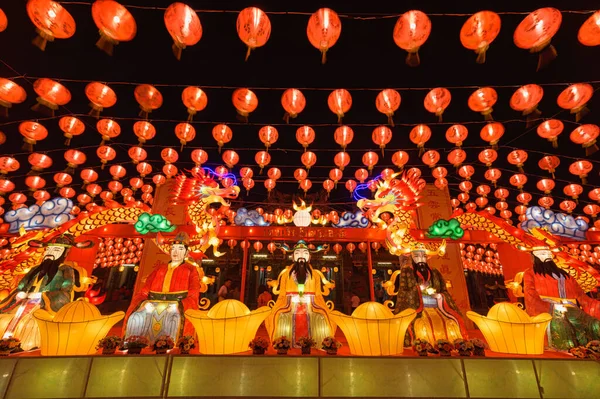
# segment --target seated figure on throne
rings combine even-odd
[[[166,265],[161,265],[154,269],[147,278],[142,288],[133,297],[124,321],[125,336],[139,335],[148,338],[151,344],[161,335],[168,335],[175,341],[182,335],[194,335],[195,331],[191,323],[184,319],[184,312],[189,309],[199,309],[199,297],[202,285],[201,280],[202,269],[185,261],[188,254],[189,236],[184,232],[180,232],[170,243],[170,251],[171,261]]]
[[[13,336],[19,339],[24,350],[29,350],[40,346],[40,332],[32,315],[37,309],[43,309],[53,314],[60,310],[63,306],[72,301],[75,289],[81,290],[79,284],[82,278],[83,271],[78,268],[77,274],[75,270],[76,264],[65,261],[70,249],[74,246],[78,248],[88,248],[94,245],[92,241],[76,243],[71,235],[64,234],[44,243],[34,240],[29,241],[29,245],[33,248],[45,247],[40,264],[27,272],[20,281],[16,289],[11,292],[0,304],[0,314],[14,314],[5,331],[3,337]]]
[[[446,283],[441,273],[436,269],[432,269],[427,263],[427,256],[436,254],[443,255],[445,251],[445,242],[435,251],[429,250],[423,243],[416,243],[406,250],[411,254],[401,259],[401,269],[393,273],[389,281],[384,284],[390,297],[396,295],[396,300],[394,313],[399,313],[406,309],[411,308],[417,310],[417,316],[407,331],[404,342],[405,347],[411,346],[413,340],[417,338],[426,340],[431,343],[435,343],[438,339],[445,339],[451,342],[458,338],[467,338],[466,329],[462,316],[446,287]]]
[[[282,270],[277,279],[268,282],[274,294],[279,295],[268,318],[264,321],[270,337],[274,339],[285,336],[292,341],[292,345],[296,347],[297,340],[301,337],[311,336],[319,345],[326,336],[332,336],[335,332],[336,326],[330,319],[328,313],[330,309],[324,298],[335,285],[326,279],[321,272],[312,268],[310,264],[310,253],[307,243],[301,240],[293,247],[293,264]],[[281,248],[287,252],[291,251],[284,244]],[[315,252],[325,249],[320,247]]]
[[[526,270],[523,274],[523,285],[525,309],[529,315],[533,316],[543,313],[550,313],[553,317],[549,327],[549,344],[556,349],[565,350],[585,344],[590,341],[600,339],[600,302],[586,295],[575,279],[555,263],[553,254],[549,247],[534,247],[530,249],[533,257],[533,267]]]

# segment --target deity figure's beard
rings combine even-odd
[[[413,259],[413,268],[415,275],[415,277],[419,283],[426,283],[430,280],[432,275],[432,271],[431,269],[426,262],[422,262],[416,263]]]
[[[570,277],[568,273],[564,270],[557,266],[555,262],[551,259],[546,259],[548,260],[543,261],[536,257],[534,257],[534,263],[533,267],[534,273],[545,276],[550,276],[551,278],[553,274],[559,277],[562,275],[566,278]]]
[[[306,261],[305,259],[301,258],[294,262],[292,269],[292,273],[295,273],[297,284],[305,284],[307,278],[311,273],[312,269],[310,265]]]
[[[47,275],[48,277],[48,282],[52,281],[64,259],[66,258],[64,253],[59,259],[53,259],[49,257],[44,259],[40,264],[37,269],[39,272],[39,278],[42,278]]]

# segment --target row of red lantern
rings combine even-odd
[[[351,255],[358,248],[364,254],[368,248],[368,243],[362,242],[357,245],[353,243],[347,243],[345,248]],[[277,249],[281,249],[282,248],[275,243],[271,241],[267,246],[267,250],[273,255]],[[251,244],[255,252],[261,252],[264,247],[263,243],[259,241],[256,241]],[[343,250],[342,244],[336,243],[331,248],[335,253],[339,255]],[[238,241],[234,239],[229,239],[227,243],[230,249],[234,249],[238,245]],[[372,242],[371,246],[373,250],[377,251],[382,248],[382,244],[378,242]],[[316,248],[314,244],[308,243],[309,249],[313,250]],[[239,244],[244,248],[246,243],[247,242],[243,241]]]
[[[142,251],[144,247],[144,243],[141,238],[129,239],[125,239],[121,237],[111,238],[104,237],[99,239],[97,252],[94,264],[94,267],[109,267],[120,266],[124,263],[137,264],[142,256]]]
[[[567,249],[569,254],[577,258],[581,261],[586,262],[592,265],[600,265],[600,246],[596,245],[584,244],[568,244]],[[600,226],[595,226],[596,228],[600,228]]]
[[[461,259],[464,269],[490,274],[499,275],[499,276],[503,274],[502,266],[496,244],[471,244],[459,243]]]
[[[92,16],[101,36],[98,46],[110,54],[114,45],[121,41],[130,41],[136,36],[137,27],[134,17],[123,5],[111,0],[96,0],[92,7]],[[535,52],[539,52],[545,49],[559,29],[562,21],[561,11],[547,6],[532,12],[518,25],[514,33],[514,42],[517,47]],[[39,31],[40,39],[36,44],[43,50],[48,40],[69,38],[75,33],[76,25],[72,16],[58,3],[48,0],[28,0],[27,9],[30,18]],[[429,37],[432,25],[428,16],[421,11],[411,10],[401,15],[397,21],[393,33],[393,39],[398,46],[408,52],[407,63],[414,66],[419,64],[418,51]],[[183,48],[197,44],[202,36],[202,28],[199,17],[191,7],[181,3],[174,3],[165,10],[164,21],[167,29],[174,41],[175,55],[179,58]],[[461,45],[478,53],[478,62],[485,61],[485,53],[499,33],[501,24],[500,16],[492,11],[482,11],[473,15],[464,23],[460,32]],[[337,41],[341,34],[341,20],[335,11],[323,7],[312,14],[308,22],[307,35],[311,44],[323,53],[321,62],[325,62],[325,54]],[[239,38],[248,46],[247,58],[251,50],[266,45],[271,33],[271,23],[266,13],[255,7],[250,7],[240,11],[236,25]],[[578,41],[587,46],[594,46],[600,44],[600,13],[596,12],[588,18],[580,28],[578,34]]]

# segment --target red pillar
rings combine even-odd
[[[375,301],[374,287],[373,272],[372,256],[371,251],[371,242],[369,241],[367,242],[368,248],[368,253],[367,251],[368,259],[368,269],[369,285],[370,297],[370,301]]]
[[[245,294],[246,278],[247,272],[248,252],[249,242],[246,238],[243,243],[243,251],[242,274],[241,279],[240,296],[240,300],[245,303]]]

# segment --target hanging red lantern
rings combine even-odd
[[[276,181],[280,178],[282,174],[280,169],[275,167],[271,168],[270,168],[267,173],[268,177],[273,180]]]
[[[497,144],[504,133],[505,129],[501,122],[491,122],[482,127],[480,134],[481,139],[489,143],[493,148],[497,148]]]
[[[446,132],[446,139],[449,143],[454,144],[458,147],[461,147],[463,142],[468,136],[468,129],[463,125],[456,124],[449,127]]]
[[[541,69],[554,59],[557,55],[555,48],[550,44],[551,40],[557,32],[560,27],[562,20],[561,12],[554,8],[549,7],[545,8],[541,8],[528,14],[517,27],[514,33],[513,38],[515,45],[520,48],[528,50],[532,53],[539,53],[538,65],[536,70]]]
[[[419,149],[419,157],[423,154],[424,150],[424,146],[427,141],[431,138],[431,130],[428,126],[423,124],[420,124],[413,127],[409,135],[410,140],[415,144],[416,144]]]
[[[334,187],[334,183],[332,180],[328,179],[327,179],[323,182],[323,187],[326,191],[328,196],[333,189]]]
[[[153,177],[153,182],[157,187],[160,186],[166,182],[166,180],[165,176],[158,174]]]
[[[300,187],[304,192],[306,196],[307,191],[309,191],[310,190],[312,186],[312,182],[308,178],[306,179],[301,181],[300,183]]]
[[[489,87],[485,87],[479,89],[472,93],[468,100],[468,105],[470,109],[483,115],[485,120],[493,120],[492,115],[493,107],[497,101],[498,96],[496,92],[493,88]]]
[[[0,197],[2,197],[15,189],[15,187],[14,183],[9,180],[5,179],[0,179]]]
[[[474,173],[474,168],[470,165],[464,165],[459,168],[458,172],[460,177],[464,178],[466,180],[470,180],[472,176]],[[491,170],[490,168],[488,171]]]
[[[517,196],[517,200],[522,204],[527,206],[532,199],[532,195],[526,192],[522,192]]]
[[[31,171],[35,172],[39,172],[50,167],[53,163],[52,158],[47,155],[38,153],[33,153],[28,156],[28,161],[32,167]]]
[[[53,179],[57,185],[57,188],[61,188],[67,185],[70,185],[73,181],[73,179],[71,175],[67,173],[63,172],[59,172],[54,175]]]
[[[372,172],[373,167],[377,164],[379,159],[377,153],[373,152],[374,151],[369,151],[363,155],[362,160],[363,164],[366,166],[370,173],[371,172]]]
[[[97,155],[100,159],[102,164],[101,169],[104,169],[105,166],[108,161],[113,161],[116,156],[116,152],[112,147],[104,145],[101,145],[97,150]]]
[[[491,44],[498,35],[501,27],[501,20],[499,15],[491,11],[480,11],[471,16],[463,25],[460,32],[460,39],[463,46],[468,49],[474,51],[478,55],[476,61],[479,64],[484,63],[486,58],[486,52]]]
[[[140,162],[136,167],[136,169],[142,178],[148,175],[152,172],[152,166],[149,164],[145,162]]]
[[[582,146],[586,151],[586,156],[589,156],[593,154],[598,151],[598,146],[595,142],[600,134],[600,129],[597,125],[591,124],[580,125],[580,126],[573,130],[570,136],[571,141]]]
[[[396,45],[408,52],[406,60],[406,64],[410,66],[418,66],[420,63],[418,52],[419,48],[425,43],[429,36],[431,31],[431,24],[430,20],[426,14],[417,10],[411,10],[400,16],[394,27],[393,37]]]
[[[587,104],[590,100],[594,92],[593,88],[590,84],[584,83],[579,83],[571,85],[561,92],[557,99],[558,105],[562,108],[570,111],[570,113],[576,115],[576,122],[579,122],[589,111]]]
[[[98,118],[103,109],[111,107],[116,104],[117,99],[116,92],[108,86],[99,82],[90,82],[85,89],[85,93],[90,103],[91,110],[89,114],[97,118]]]
[[[208,154],[204,150],[200,149],[195,149],[197,150],[192,151],[191,156],[192,161],[195,163],[196,167],[201,167],[202,165],[203,164],[207,162],[208,158]]]
[[[34,90],[38,95],[37,99],[37,104],[30,109],[53,116],[55,111],[61,106],[66,105],[71,99],[71,94],[67,88],[61,84],[53,80],[45,78],[35,80],[34,85]]]
[[[407,152],[401,150],[396,152],[395,152],[392,157],[392,161],[394,165],[398,167],[401,171],[409,160],[409,156]]]
[[[59,121],[59,127],[63,132],[66,139],[64,144],[69,147],[71,139],[75,136],[81,135],[85,130],[85,126],[83,122],[76,117],[68,116],[64,116]]]
[[[583,23],[578,32],[578,39],[580,43],[586,46],[596,46],[600,45],[600,11],[596,11]]]
[[[174,54],[178,61],[181,59],[182,50],[188,46],[192,46],[196,44],[200,41],[203,32],[201,23],[199,18],[195,11],[189,5],[177,2],[170,5],[166,10],[164,16],[164,22],[166,27],[174,42],[172,48]]]
[[[339,152],[335,155],[334,160],[334,162],[337,167],[341,170],[343,171],[346,166],[350,163],[350,156],[345,152]]]
[[[39,141],[45,139],[48,135],[48,130],[44,126],[37,122],[29,121],[24,121],[19,126],[19,130],[20,134],[24,137],[23,142],[24,140],[23,150],[31,152],[33,150],[33,146]]]
[[[329,173],[329,177],[334,183],[335,187],[337,187],[337,183],[341,180],[343,176],[343,172],[339,169],[337,168],[333,168],[335,169],[331,169]]]
[[[270,154],[266,151],[260,151],[256,153],[255,158],[256,163],[259,165],[260,169],[260,174],[262,174],[262,171],[265,166],[269,165],[271,158]]]
[[[586,179],[590,172],[592,171],[593,167],[592,163],[586,160],[579,160],[572,163],[569,167],[569,172],[574,175],[579,177],[584,185],[587,183]]]
[[[183,148],[186,144],[194,139],[196,134],[195,128],[191,124],[183,122],[185,123],[180,123],[176,125],[175,129],[175,133],[181,144],[180,151],[183,151]]]
[[[424,106],[427,111],[434,114],[438,117],[438,121],[442,123],[442,116],[445,110],[449,105],[451,101],[451,95],[449,91],[445,88],[433,88],[425,97],[424,102]]]
[[[236,27],[239,38],[248,47],[245,59],[246,61],[253,49],[264,46],[270,37],[271,29],[271,24],[267,14],[258,8],[254,7],[248,7],[241,11],[237,18]]]
[[[256,95],[250,90],[246,88],[241,88],[235,90],[232,96],[232,101],[235,108],[240,118],[244,122],[248,122],[248,115],[252,112],[257,108],[258,104],[258,99]]]
[[[543,97],[543,89],[541,86],[534,84],[528,84],[521,87],[515,91],[510,100],[510,104],[511,108],[522,113],[523,116],[527,116],[527,127],[529,127],[533,119],[542,113],[537,108],[539,103]]]
[[[276,185],[276,181],[272,179],[267,179],[264,181],[264,185],[270,195],[270,192],[274,189]]]
[[[580,195],[581,195],[583,191],[583,187],[581,185],[577,184],[567,184],[563,189],[564,194],[570,197],[576,202],[578,203],[578,199]]]
[[[142,147],[134,146],[129,149],[128,152],[129,157],[132,159],[134,165],[136,165],[140,163],[138,162],[144,161],[147,157],[147,152]]]
[[[537,134],[541,137],[546,139],[551,142],[553,147],[556,148],[558,147],[558,142],[557,144],[558,137],[562,132],[564,128],[564,124],[559,120],[555,119],[551,119],[543,122],[537,127]]]
[[[113,180],[118,180],[124,177],[125,177],[127,171],[126,170],[123,166],[119,165],[114,165],[110,167],[109,172],[113,178]]]
[[[64,158],[67,162],[67,167],[66,172],[73,173],[74,169],[84,164],[87,160],[87,156],[82,152],[78,150],[71,149],[64,152]]]
[[[553,179],[554,177],[554,173],[556,169],[560,164],[560,159],[556,156],[543,156],[538,163],[538,167],[543,170],[547,171],[552,174]]]
[[[376,100],[376,106],[378,111],[388,117],[388,124],[394,127],[393,115],[398,109],[400,105],[401,101],[401,97],[399,92],[393,89],[385,89],[378,93]]]
[[[304,165],[307,170],[311,170],[309,169],[316,164],[317,159],[316,154],[310,151],[307,151],[302,154],[301,159],[302,164]]]
[[[485,172],[484,177],[494,185],[495,188],[497,182],[500,178],[501,176],[501,172],[500,170],[495,168],[490,168],[492,169],[489,169]]]
[[[384,155],[384,150],[386,145],[391,141],[392,137],[392,131],[389,127],[385,126],[378,126],[373,130],[372,135],[372,139],[375,144],[380,146],[381,151],[383,157]]]
[[[485,149],[480,152],[478,157],[479,161],[488,167],[491,167],[493,163],[497,158],[497,154],[496,150],[492,149]]]
[[[217,142],[219,149],[219,154],[223,145],[231,141],[232,137],[232,130],[226,124],[220,124],[213,127],[212,132],[213,137]]]
[[[305,108],[306,102],[305,98],[301,91],[297,89],[287,89],[283,94],[281,98],[281,103],[285,111],[284,120],[287,124],[289,122],[289,118],[296,118],[303,110]]]
[[[6,157],[0,157],[0,172],[3,176],[4,175],[8,173],[17,171],[20,167],[20,164],[18,160],[14,158],[4,156]]]
[[[207,105],[207,96],[203,90],[198,87],[194,86],[189,86],[184,89],[182,93],[182,103],[186,106],[188,113],[188,121],[191,121],[196,113],[203,110]]]
[[[231,150],[228,150],[223,153],[222,157],[223,161],[227,166],[229,168],[233,168],[239,161],[239,156],[236,152]]]
[[[508,154],[507,159],[510,164],[515,165],[518,169],[520,173],[524,173],[522,168],[528,157],[528,155],[526,151],[522,150],[513,150]]]
[[[85,186],[96,181],[99,177],[97,172],[92,169],[83,169],[80,174],[80,176],[83,181]]]
[[[48,0],[29,0],[26,7],[29,18],[36,27],[38,35],[33,41],[34,45],[44,51],[48,41],[52,42],[55,39],[66,39],[72,37],[76,30],[76,25],[75,21],[69,12],[57,2]]]
[[[172,148],[164,148],[161,152],[161,157],[166,164],[170,164],[174,163],[178,160],[179,156],[176,150]]]
[[[272,126],[263,126],[259,131],[259,138],[263,143],[267,149],[278,140],[279,135],[277,129]]]
[[[7,29],[8,24],[8,20],[6,15],[2,9],[0,9],[0,32],[2,32]]]
[[[13,104],[17,104],[21,103],[26,100],[27,95],[25,90],[19,85],[8,79],[0,78],[0,111],[2,116],[7,117],[8,115],[8,108],[11,108]]]
[[[476,189],[477,194],[478,194],[484,197],[488,197],[486,196],[491,192],[491,188],[487,185],[479,185]]]
[[[145,141],[153,139],[156,134],[156,130],[154,126],[150,122],[146,121],[138,121],[134,123],[133,128],[134,134],[138,137],[138,141],[141,146]]]
[[[117,137],[121,134],[121,130],[120,126],[116,121],[109,119],[102,119],[98,121],[96,126],[98,131],[102,137],[102,141],[100,145],[104,145],[105,142]]]
[[[308,174],[306,170],[301,168],[299,168],[294,171],[294,177],[299,183],[307,178]]]
[[[255,184],[254,180],[250,178],[247,178],[243,180],[243,184],[247,191],[247,194],[249,194],[249,191],[253,188]]]
[[[342,27],[341,25],[341,21],[336,12],[328,8],[321,8],[311,15],[307,28],[307,35],[311,44],[322,53],[322,64],[326,63],[326,54],[329,49],[334,46],[340,36]]]
[[[522,191],[523,187],[527,182],[527,176],[521,173],[519,174],[514,174],[514,175],[510,177],[509,182],[511,185]]]
[[[594,219],[595,220],[598,214],[599,212],[600,214],[600,206],[599,206],[595,204],[587,204],[583,209],[584,213],[588,215]]]
[[[328,104],[329,108],[332,112],[338,116],[338,123],[342,124],[341,123],[344,116],[350,109],[352,105],[352,99],[351,95],[347,90],[343,89],[336,89],[329,94],[328,100]]]
[[[253,171],[251,168],[247,167],[242,167],[240,170],[240,176],[242,179],[251,178],[253,177]]]
[[[355,173],[355,177],[361,184],[365,182],[369,175],[369,171],[363,168],[359,168]]]
[[[169,179],[177,175],[178,171],[178,169],[175,165],[168,163],[164,165],[162,170],[163,172],[166,176]]]
[[[341,146],[343,150],[352,142],[354,135],[353,129],[345,125],[337,128],[334,133],[334,138],[337,144]]]
[[[141,117],[147,119],[149,114],[153,111],[161,107],[163,102],[163,98],[161,93],[154,86],[147,84],[137,85],[134,91],[134,95],[136,100],[140,106],[141,111],[139,115]]]
[[[449,153],[447,158],[449,163],[451,164],[456,168],[460,167],[462,164],[466,159],[466,153],[463,149],[456,148]]]
[[[423,154],[422,160],[424,164],[432,168],[439,162],[440,158],[438,151],[433,150],[429,150]]]
[[[447,179],[443,178],[437,178],[434,182],[435,187],[439,189],[439,190],[443,190],[447,187],[448,183]]]
[[[112,0],[96,0],[92,5],[92,16],[95,23],[100,32],[100,38],[95,45],[109,55],[113,54],[114,46],[122,42],[130,41],[135,37],[137,30],[137,26],[135,20],[129,11],[123,6],[117,2]]]
[[[560,202],[560,207],[561,209],[569,214],[571,214],[574,209],[576,208],[576,203],[573,201],[567,200]]]
[[[347,180],[345,184],[345,188],[352,194],[356,188],[357,186],[357,182],[351,179],[349,180]]]
[[[296,130],[296,138],[299,143],[304,147],[305,151],[308,146],[309,145],[314,141],[315,137],[315,133],[314,129],[308,126],[302,126]]]
[[[446,177],[448,172],[446,168],[441,166],[439,166],[432,169],[432,176],[437,179]]]

